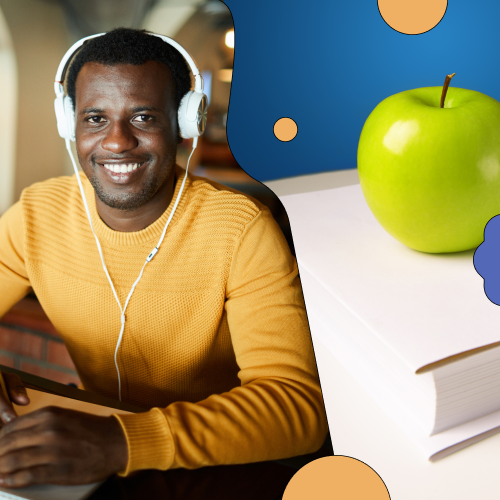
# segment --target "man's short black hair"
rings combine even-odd
[[[74,57],[67,75],[67,93],[71,97],[74,107],[76,102],[76,83],[77,77],[84,64],[92,62],[108,65],[124,64],[141,65],[149,61],[161,62],[168,66],[173,76],[175,83],[175,101],[178,109],[182,97],[191,89],[191,75],[189,67],[183,56],[173,47],[158,37],[148,34],[148,31],[125,28],[117,28],[101,36],[88,40]]]

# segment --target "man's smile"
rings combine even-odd
[[[107,177],[115,183],[123,184],[128,183],[136,179],[139,174],[143,171],[145,166],[150,163],[149,161],[139,162],[126,162],[122,161],[118,162],[116,161],[99,161],[95,163],[100,167]]]

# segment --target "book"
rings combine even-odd
[[[290,220],[301,280],[312,334],[317,336],[339,361],[429,459],[436,459],[500,430],[500,331],[497,326],[500,319],[500,309],[489,301],[484,293],[483,280],[475,271],[472,251],[449,254],[425,254],[409,249],[391,237],[379,224],[367,206],[359,185],[281,197]]]
[[[91,484],[71,486],[47,485],[38,485],[25,488],[9,489],[0,487],[0,500],[13,500],[17,499],[38,500],[82,500],[86,498],[100,486],[101,482]],[[81,401],[43,392],[28,388],[27,392],[31,402],[26,406],[13,405],[16,411],[19,416],[29,413],[43,407],[50,406],[57,406],[61,407],[103,416],[109,416],[114,413],[119,414],[125,414],[129,412]]]

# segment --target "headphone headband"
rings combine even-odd
[[[62,59],[60,63],[55,77],[54,88],[56,95],[64,94],[64,83],[65,71],[70,60],[78,48],[82,46],[87,40],[104,35],[106,33],[100,33],[83,38],[78,41],[71,46]]]
[[[64,89],[63,85],[67,66],[74,54],[85,42],[91,39],[105,35],[107,33],[101,33],[88,36],[81,39],[72,45],[61,60],[55,77],[54,88],[56,95],[64,94]],[[190,67],[192,73],[195,78],[195,90],[201,92],[203,91],[203,81],[195,62],[188,52],[179,44],[175,40],[160,34],[151,33],[148,35],[158,37],[176,49],[184,58]]]

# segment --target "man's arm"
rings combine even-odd
[[[30,285],[26,270],[24,259],[24,240],[21,202],[18,202],[9,209],[0,219],[0,318],[7,312],[31,290]]]
[[[234,253],[227,289],[226,310],[242,386],[223,394],[215,394],[198,403],[177,402],[165,408],[156,408],[144,413],[103,418],[49,408],[12,420],[0,432],[0,475],[6,486],[23,486],[40,483],[68,484],[94,481],[119,470],[125,475],[140,469],[198,468],[209,465],[242,463],[271,460],[308,453],[318,449],[324,440],[327,430],[326,419],[295,261],[290,254],[285,239],[266,211],[248,224]],[[97,470],[88,467],[88,461],[105,448],[105,464],[99,462]],[[12,263],[6,267],[13,275],[12,281],[22,283],[23,278]],[[83,447],[89,448],[86,458],[71,453]],[[28,448],[37,445],[45,452],[33,455]],[[71,475],[66,473],[69,462],[72,469]]]
[[[15,304],[29,292],[30,288],[24,263],[23,230],[21,204],[17,203],[8,210],[0,219],[0,319]],[[21,405],[28,404],[29,400],[22,383],[16,375],[4,374],[8,398],[0,391],[0,428],[18,415],[12,407],[11,401]]]
[[[140,468],[195,468],[209,465],[242,463],[278,459],[313,452],[321,446],[327,432],[326,417],[316,369],[316,365],[295,261],[278,226],[266,210],[260,213],[246,228],[235,251],[227,286],[226,312],[242,385],[224,394],[213,395],[198,403],[178,402],[167,407],[136,415],[118,415],[128,441],[129,459],[125,475]]]

